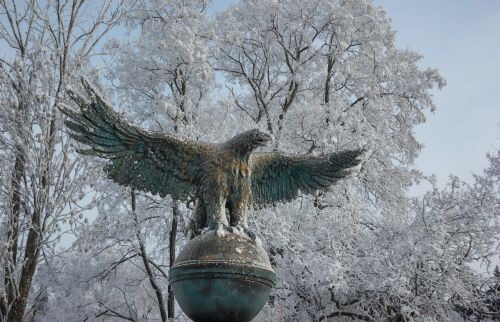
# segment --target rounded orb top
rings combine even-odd
[[[182,250],[176,259],[174,267],[187,266],[195,264],[229,264],[256,267],[268,270],[273,271],[267,253],[259,244],[245,236],[232,233],[226,233],[224,237],[217,237],[214,231],[210,231],[205,234],[198,236],[190,241]]]
[[[187,243],[178,256],[169,273],[169,280],[178,303],[186,314],[193,320],[197,322],[222,322],[226,321],[239,322],[247,322],[254,318],[265,304],[268,298],[270,290],[274,286],[276,277],[271,267],[267,253],[259,244],[245,236],[229,233],[222,237],[216,236],[215,231],[210,231],[205,234],[198,236]]]

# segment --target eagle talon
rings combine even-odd
[[[211,229],[214,230],[215,230],[216,235],[219,237],[223,237],[227,234],[225,233],[231,233],[238,234],[239,232],[239,231],[238,227],[229,226],[225,224],[219,223],[217,223],[214,228]]]
[[[227,228],[228,227],[222,224],[218,224],[216,230],[216,236],[219,237],[224,237],[225,235],[225,231]]]
[[[214,232],[216,236],[220,237],[224,237],[226,233],[226,231],[230,231],[229,227],[227,225],[221,224],[217,224],[212,226],[207,226],[201,230],[201,231],[200,235],[203,235],[212,231]]]
[[[228,228],[229,232],[233,233],[234,234],[239,234],[237,235],[241,234],[241,229],[239,227],[233,226],[229,226]]]
[[[244,230],[243,231],[248,237],[252,239],[252,241],[256,242],[258,238],[257,237],[255,233],[247,228],[241,227],[240,229]]]

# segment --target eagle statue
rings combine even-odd
[[[216,230],[217,236],[224,236],[224,231],[243,232],[255,239],[255,235],[247,228],[246,211],[251,206],[258,208],[293,200],[300,192],[309,194],[326,189],[340,179],[356,175],[371,151],[365,148],[327,154],[319,157],[291,155],[279,152],[253,152],[257,148],[272,142],[272,136],[256,129],[239,134],[224,143],[216,144],[181,139],[165,132],[150,132],[128,123],[102,97],[89,81],[82,77],[82,84],[90,100],[85,99],[68,88],[68,95],[81,107],[78,112],[66,107],[60,108],[68,117],[65,122],[70,131],[70,137],[89,147],[78,152],[110,160],[104,169],[110,179],[122,185],[165,197],[169,195],[176,200],[185,200],[192,194],[197,200],[190,227],[195,235],[207,230]]]

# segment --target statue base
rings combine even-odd
[[[258,314],[267,301],[271,289],[275,283],[276,276],[270,264],[268,256],[263,248],[247,237],[232,233],[228,233],[223,237],[216,236],[214,231],[210,231],[205,234],[198,236],[186,244],[178,256],[169,273],[169,280],[178,304],[187,316],[196,322],[221,322],[225,321],[240,322],[248,322]]]

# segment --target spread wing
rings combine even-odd
[[[164,133],[151,133],[129,124],[106,103],[88,81],[82,78],[82,83],[90,99],[90,103],[68,89],[68,94],[80,107],[81,112],[75,112],[67,108],[61,109],[69,118],[64,122],[71,131],[70,136],[91,148],[79,152],[102,157],[111,161],[104,169],[108,176],[117,183],[162,196],[169,194],[175,199],[185,199],[198,185],[202,171],[201,164],[210,154],[211,145],[193,141],[184,141]]]
[[[299,190],[303,193],[311,194],[318,190],[324,190],[339,180],[343,178],[355,176],[359,171],[362,164],[370,152],[368,149],[361,149],[328,154],[320,157],[296,156],[287,155],[277,152],[259,153],[255,153],[251,156],[252,178],[251,184],[253,204],[257,207],[261,207],[278,202],[290,201],[298,196]]]

